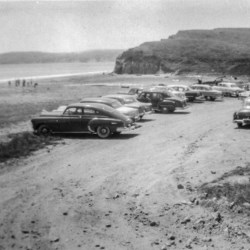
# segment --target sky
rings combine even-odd
[[[156,41],[174,34],[180,30],[201,29],[211,29],[225,27],[250,27],[250,0],[135,0],[97,0],[87,1],[83,0],[73,1],[24,1],[0,0],[0,25],[1,29],[0,44],[0,53],[16,51],[70,52],[77,52],[96,49],[126,49],[138,46],[144,42],[149,41]]]

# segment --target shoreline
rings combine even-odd
[[[22,80],[30,80],[35,81],[33,80],[49,79],[60,78],[76,76],[87,76],[103,74],[108,74],[113,72],[105,71],[88,71],[90,72],[74,73],[59,74],[47,75],[30,76],[16,77],[10,78],[0,79],[0,83],[5,83],[9,81]]]

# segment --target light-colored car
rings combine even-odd
[[[122,105],[132,108],[137,109],[139,112],[140,119],[141,118],[146,114],[149,114],[153,112],[152,105],[149,103],[142,103],[137,100],[135,96],[131,95],[115,94],[109,94],[111,95],[102,96],[105,98],[109,98],[118,100]]]
[[[210,100],[213,101],[217,99],[217,100],[221,100],[223,99],[223,95],[222,91],[216,90],[215,90],[210,86],[208,85],[196,84],[191,86],[192,89],[200,91],[206,100]]]
[[[204,98],[201,92],[197,90],[192,89],[188,86],[187,85],[183,85],[177,84],[179,85],[168,85],[168,87],[180,92],[183,92],[185,95],[188,101],[192,102],[196,100],[204,100]]]
[[[238,87],[235,83],[226,82],[222,82],[220,83],[217,84],[219,85],[211,87],[215,90],[218,90],[222,92],[224,96],[238,97],[240,93],[244,92],[244,90]]]

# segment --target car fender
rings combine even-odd
[[[98,126],[109,126],[110,130],[111,128],[111,132],[117,131],[116,130],[116,128],[119,127],[123,126],[124,124],[121,120],[110,118],[93,118],[93,119],[89,121],[88,126],[89,131],[95,133]]]
[[[174,106],[175,108],[176,104],[176,101],[170,100],[164,100],[160,102],[159,101],[159,106],[163,107],[170,106]]]

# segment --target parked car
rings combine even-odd
[[[131,95],[115,94],[110,94],[102,97],[108,98],[115,99],[119,101],[122,105],[136,109],[140,112],[139,113],[140,118],[144,118],[142,117],[145,116],[143,115],[152,113],[152,106],[151,104],[147,104],[139,102],[136,98],[136,97]]]
[[[248,97],[250,97],[250,83],[245,83],[243,87],[243,89],[244,91],[240,93],[239,92],[238,98],[239,96],[239,99],[243,100]]]
[[[243,104],[243,107],[239,110],[233,114],[233,121],[235,124],[236,122],[238,127],[241,127],[245,125],[249,125],[250,123],[250,98],[246,98]]]
[[[182,91],[175,90],[174,88],[168,86],[158,85],[159,86],[155,86],[148,89],[153,90],[155,90],[170,92],[174,95],[186,101],[188,100],[184,92]]]
[[[223,95],[221,91],[217,90],[215,90],[210,86],[208,85],[196,84],[191,86],[192,89],[200,91],[206,100],[210,100],[213,101],[217,99],[221,100],[223,99]]]
[[[113,108],[103,104],[95,103],[76,103],[67,106],[65,110],[60,113],[58,112],[52,112],[47,115],[43,115],[32,119],[31,122],[33,127],[34,133],[41,135],[46,135],[56,133],[90,133],[97,134],[101,138],[108,138],[111,134],[120,133],[124,131],[138,128],[139,126],[136,124],[129,118]]]
[[[239,93],[238,98],[242,100],[246,99],[246,98],[250,97],[250,91],[246,91]]]
[[[96,97],[93,97],[89,98],[85,98],[80,101],[82,103],[99,103],[107,105],[111,107],[112,107],[120,112],[124,115],[129,117],[130,118],[134,121],[139,121],[140,119],[139,113],[136,109],[124,106],[118,101],[114,99],[108,98]]]
[[[178,109],[184,110],[188,108],[186,101],[182,99],[175,96],[170,92],[158,90],[154,90],[150,89],[152,90],[145,90],[139,95],[138,100],[141,102],[149,102],[151,103],[154,110],[157,111],[162,112],[167,111],[171,113]]]
[[[215,86],[211,87],[215,90],[223,91],[222,92],[224,96],[238,97],[239,95],[239,93],[244,92],[244,90],[240,88],[234,83],[225,82],[221,82],[220,84],[219,82],[217,86]]]
[[[188,86],[184,85],[169,85],[167,86],[177,91],[185,93],[185,95],[188,101],[192,102],[196,100],[203,100],[204,98],[201,92],[197,90],[192,89]]]

